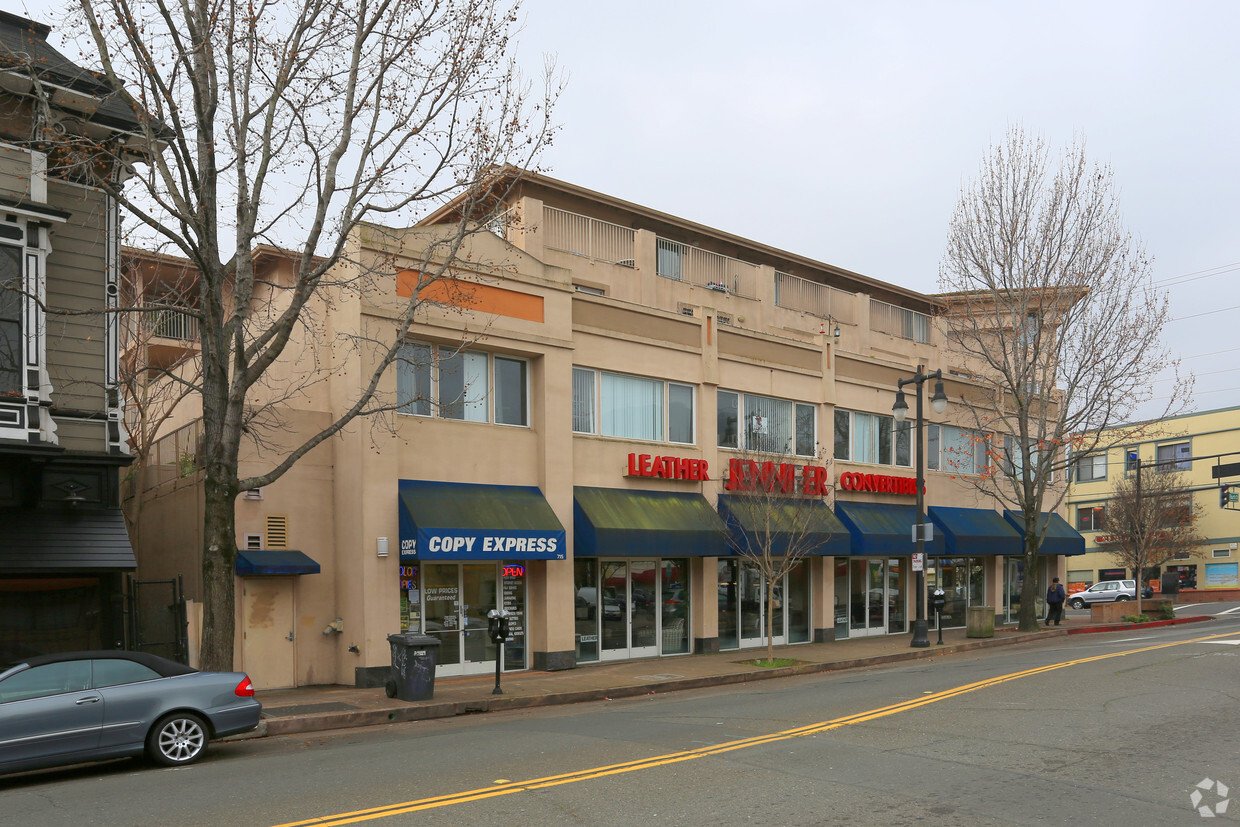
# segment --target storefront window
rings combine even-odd
[[[802,560],[787,574],[787,603],[788,643],[808,642],[811,638],[811,626],[809,561]]]
[[[849,635],[849,610],[848,606],[849,592],[849,576],[848,557],[835,557],[834,562],[834,613],[835,639],[847,639]]]
[[[576,659],[578,663],[593,662],[599,659],[599,624],[598,569],[597,560],[587,558],[574,560],[575,614],[575,629]]]
[[[508,670],[518,670],[526,668],[527,634],[526,611],[526,565],[519,561],[508,561],[501,565],[503,607],[508,612],[509,630],[509,637],[504,646],[504,660],[503,669]]]
[[[689,590],[688,561],[684,559],[663,559],[661,563],[661,593],[662,607],[661,626],[662,640],[661,653],[665,655],[690,652],[689,643],[690,597]]]
[[[719,644],[721,651],[739,648],[738,628],[739,608],[737,574],[737,561],[720,559],[718,563],[718,614]]]

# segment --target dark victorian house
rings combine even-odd
[[[129,462],[118,381],[118,314],[107,312],[117,306],[120,240],[118,204],[74,173],[73,146],[91,142],[134,142],[134,111],[128,99],[111,91],[97,75],[72,63],[47,43],[48,26],[0,12],[0,662],[29,653],[121,646],[124,641],[122,578],[136,566],[118,499],[119,478]]]

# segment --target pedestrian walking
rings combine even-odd
[[[1046,626],[1050,626],[1053,620],[1055,626],[1059,625],[1063,615],[1063,606],[1066,599],[1066,593],[1058,577],[1055,577],[1047,591],[1046,599],[1047,607]]]

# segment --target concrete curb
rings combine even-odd
[[[855,669],[963,653],[996,646],[1004,646],[1072,635],[1128,630],[1213,620],[1209,615],[1139,623],[1127,623],[1079,628],[1057,628],[964,642],[838,661],[804,663],[769,669],[756,668],[746,671],[579,690],[529,695],[489,695],[474,700],[443,702],[411,702],[405,705],[366,710],[337,711],[281,717],[264,718],[255,730],[222,740],[235,740],[445,718],[482,713],[629,698],[717,686],[733,685],[765,680]]]
[[[610,700],[648,695],[861,668],[961,653],[994,646],[1010,645],[1066,635],[1066,630],[1048,630],[1011,637],[993,638],[841,661],[796,664],[791,666],[646,683],[525,696],[502,695],[457,702],[413,702],[406,706],[380,709],[317,713],[286,717],[265,718],[256,730],[226,740],[252,738],[453,717],[463,715]]]

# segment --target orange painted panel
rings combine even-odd
[[[542,323],[544,319],[544,309],[542,297],[477,283],[447,278],[442,278],[428,285],[420,291],[420,297],[441,304],[492,314]],[[397,295],[407,298],[411,297],[417,285],[419,272],[405,269],[397,274]]]

